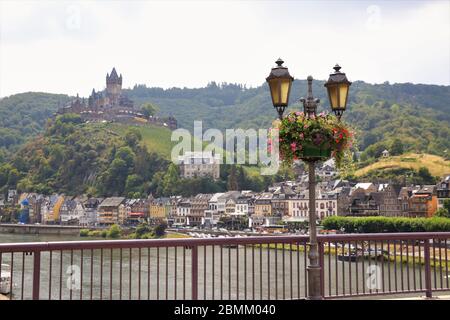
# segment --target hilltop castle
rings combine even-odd
[[[142,125],[146,123],[150,123],[168,127],[173,130],[177,128],[177,122],[175,118],[171,116],[166,118],[152,117],[146,117],[142,114],[140,109],[135,108],[133,101],[128,98],[122,90],[122,74],[118,75],[114,67],[110,74],[106,74],[106,88],[102,91],[96,92],[94,88],[88,99],[80,98],[78,94],[74,100],[68,105],[58,110],[58,114],[71,113],[75,113],[80,115],[84,121],[89,122],[109,121],[114,122],[123,122],[133,124],[138,124]]]

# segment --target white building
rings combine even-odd
[[[212,152],[207,152],[185,152],[184,156],[179,156],[178,163],[180,167],[181,175],[186,178],[202,177],[209,176],[215,179],[219,179],[220,175],[220,165],[221,159],[220,154],[216,154]]]
[[[316,215],[317,219],[323,219],[327,217],[337,215],[338,208],[337,203],[337,194],[334,192],[321,192],[320,190],[316,190]],[[289,217],[297,218],[300,220],[309,220],[309,197],[308,190],[307,190],[299,194],[299,199],[292,199],[288,200],[288,207]]]
[[[208,227],[211,227],[216,225],[219,220],[221,215],[218,210],[218,198],[224,195],[224,193],[215,193],[210,199],[208,202],[208,208],[205,212],[204,221],[203,219],[202,224]]]

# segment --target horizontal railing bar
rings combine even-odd
[[[397,296],[401,294],[410,294],[425,293],[426,290],[405,290],[403,291],[387,291],[381,292],[383,291],[368,293],[370,292],[356,294],[356,293],[352,294],[338,295],[333,295],[329,296],[329,295],[324,296],[324,299],[328,299],[329,300],[333,299],[348,298],[362,297],[381,296],[387,296],[391,295],[393,296]],[[435,291],[440,291],[438,290],[432,290]]]
[[[406,232],[402,233],[369,233],[341,234],[336,234],[318,235],[318,241],[323,242],[348,241],[381,240],[416,240],[439,239],[446,239],[450,238],[450,232]]]
[[[58,242],[39,242],[17,243],[4,243],[0,244],[0,252],[47,251],[53,250],[88,249],[125,248],[169,247],[191,246],[230,245],[286,244],[299,242],[306,243],[309,241],[309,237],[305,235],[300,236],[258,236],[234,238],[193,238],[177,239],[113,240],[68,241]],[[416,240],[439,239],[450,239],[450,232],[426,232],[422,233],[393,233],[363,234],[346,234],[324,235],[318,235],[318,242],[342,242],[353,241],[376,240]]]
[[[269,237],[265,237],[228,238],[217,238],[199,239],[195,238],[175,239],[157,239],[135,240],[102,240],[80,241],[46,242],[12,243],[4,243],[0,244],[0,252],[44,251],[54,250],[87,249],[128,248],[161,247],[173,247],[215,245],[232,245],[236,244],[243,245],[272,244],[286,244],[298,242],[308,242],[308,236],[275,236]]]

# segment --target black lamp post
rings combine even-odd
[[[309,260],[309,264],[307,268],[308,274],[308,299],[315,300],[324,298],[321,291],[321,267],[319,263],[319,257],[317,237],[315,190],[316,185],[315,176],[315,163],[322,159],[319,157],[309,157],[302,159],[308,163],[309,178],[308,182],[309,190],[309,243],[310,247],[308,255]],[[288,104],[290,89],[293,79],[289,74],[287,68],[282,67],[283,61],[280,59],[277,60],[278,67],[272,69],[271,74],[266,79],[269,83],[274,107],[277,109],[280,119],[282,118],[284,111]],[[327,89],[331,108],[339,120],[346,108],[349,87],[352,83],[347,80],[345,73],[340,72],[341,67],[338,65],[334,66],[335,73],[331,74],[325,85]],[[316,115],[316,111],[320,100],[313,97],[312,90],[312,76],[308,76],[308,93],[306,98],[299,99],[303,104],[304,112],[307,117],[311,117]],[[281,94],[282,80],[286,88],[284,91],[287,95]]]

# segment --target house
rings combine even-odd
[[[379,210],[379,196],[375,193],[371,193],[367,194],[362,192],[358,192],[351,195],[351,198],[348,215],[353,216],[378,216],[380,211]]]
[[[432,185],[425,185],[418,188],[412,192],[412,195],[409,200],[410,208],[409,212],[409,216],[414,217],[432,217],[437,210],[438,204],[436,192],[436,186]]]
[[[380,215],[393,217],[402,215],[401,201],[400,197],[401,185],[395,185],[388,183],[390,184],[380,184],[378,193],[380,193],[381,197],[379,205]]]
[[[151,209],[150,204],[147,199],[131,199],[134,201],[129,202],[127,205],[127,214],[126,223],[134,225],[139,223],[142,222],[149,217],[150,207]]]
[[[337,215],[337,207],[338,209],[337,201],[338,193],[331,191],[329,192],[323,191],[318,188],[316,190],[316,197],[315,201],[316,207],[316,218],[319,220],[323,219],[329,216]],[[302,190],[296,198],[291,198],[288,203],[288,216],[283,220],[290,221],[302,221],[309,220],[309,190]]]
[[[273,215],[276,215],[281,217],[289,215],[289,200],[297,197],[297,194],[293,191],[291,187],[283,184],[279,187],[277,187],[273,194],[271,202],[272,206],[272,211]]]
[[[320,166],[316,172],[316,175],[322,180],[328,181],[335,177],[338,173],[336,169],[335,161],[333,158],[324,162],[321,167]]]
[[[208,152],[204,151],[202,152],[185,152],[184,156],[179,156],[178,160],[178,164],[180,168],[181,175],[186,178],[203,177],[208,176],[216,180],[220,178],[220,165],[221,159],[220,154],[216,154],[213,152]]]
[[[235,211],[235,215],[242,216],[248,216],[252,213],[250,213],[250,209],[253,197],[253,194],[249,192],[245,193],[243,192],[236,200]]]
[[[208,210],[209,205],[209,201],[213,196],[213,194],[197,194],[196,196],[191,199],[191,208],[189,213],[187,217],[189,221],[189,225],[198,226],[203,225],[205,222],[205,211]]]
[[[83,226],[95,226],[97,223],[97,212],[99,204],[103,201],[103,198],[99,198],[89,197],[91,198],[87,198],[83,201],[84,213],[80,218],[80,225]]]
[[[115,224],[119,223],[119,209],[122,204],[122,210],[124,207],[125,197],[111,197],[103,200],[98,207],[97,214],[97,218],[98,224],[103,225],[108,225]]]
[[[390,156],[389,151],[385,149],[385,150],[381,152],[383,153],[381,153],[383,158],[388,158]]]
[[[84,217],[84,208],[81,201],[75,197],[66,197],[61,207],[60,212],[60,220],[61,224],[66,225],[79,225],[80,220],[83,215]]]
[[[439,209],[443,208],[444,202],[446,200],[450,200],[450,175],[446,175],[438,184],[436,189],[437,195],[437,201],[438,199],[437,208]]]
[[[214,193],[208,202],[208,206],[207,210],[205,210],[204,222],[203,223],[205,227],[211,227],[216,226],[218,221],[219,221],[221,215],[219,214],[218,207],[218,198],[224,195],[224,193]]]
[[[182,198],[178,200],[176,207],[176,213],[174,217],[173,218],[173,225],[176,226],[180,226],[189,225],[189,222],[187,217],[190,215],[191,205],[191,199],[187,198]]]
[[[167,222],[169,226],[173,226],[175,221],[175,217],[177,216],[177,205],[181,198],[181,196],[171,196],[169,199],[169,208],[168,213]]]
[[[272,202],[273,194],[269,192],[264,192],[255,197],[255,202],[254,215],[257,216],[264,216],[262,217],[271,216],[272,214]]]
[[[155,198],[157,199],[153,199],[150,203],[149,216],[150,223],[155,224],[160,223],[167,220],[168,219],[171,206],[171,202],[169,198]]]
[[[217,198],[217,210],[219,215],[223,215],[225,214],[229,215],[234,214],[235,210],[236,201],[237,199],[241,194],[241,192],[237,191],[229,191],[222,194],[222,195]],[[233,200],[229,201],[227,201],[231,199]]]

